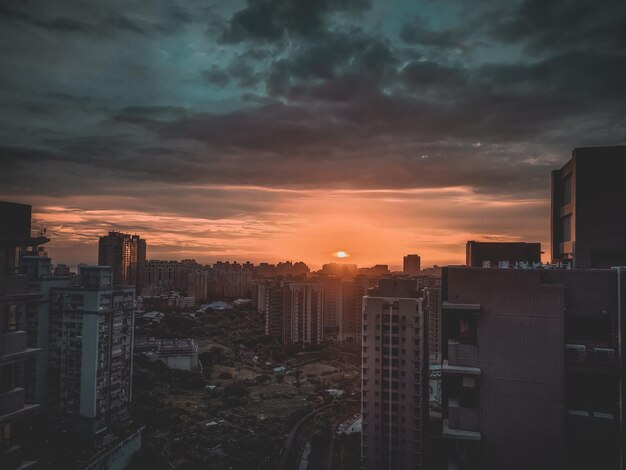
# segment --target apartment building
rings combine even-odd
[[[450,469],[559,469],[618,468],[624,441],[621,432],[623,419],[621,385],[624,376],[621,348],[621,311],[626,275],[616,270],[573,270],[548,267],[533,269],[493,269],[450,267],[443,272],[443,395],[444,415],[443,436],[448,442]]]
[[[29,461],[23,452],[22,440],[25,436],[22,424],[27,419],[31,418],[39,407],[31,400],[27,400],[27,390],[32,384],[25,382],[26,371],[33,367],[40,349],[27,345],[26,320],[26,312],[29,305],[38,302],[41,297],[38,291],[31,291],[27,276],[18,272],[19,257],[22,253],[35,251],[38,246],[50,241],[42,235],[31,237],[31,206],[22,204],[0,202],[0,462],[3,469],[24,469],[34,466],[35,462]]]
[[[131,392],[134,328],[135,288],[131,286],[113,286],[111,267],[106,266],[88,266],[80,268],[80,285],[51,289],[50,298],[48,402],[68,428],[81,432],[88,436],[97,437],[128,421]]]
[[[376,288],[370,289],[363,299],[362,340],[362,445],[361,449],[362,467],[368,470],[398,470],[426,468],[426,450],[424,445],[428,423],[428,361],[427,321],[424,311],[424,299],[419,296],[415,279],[382,278]]]

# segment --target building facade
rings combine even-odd
[[[415,281],[408,279],[382,278],[377,288],[371,289],[363,299],[362,350],[362,444],[361,449],[362,467],[368,470],[425,469],[426,451],[424,444],[428,425],[428,376],[426,322],[423,306],[423,298],[419,298]]]
[[[551,219],[552,259],[556,262],[570,262],[575,268],[607,268],[626,265],[626,186],[623,180],[623,170],[626,160],[626,146],[596,147],[574,149],[571,160],[560,169],[552,172],[552,204]]]
[[[23,427],[24,420],[31,418],[40,407],[32,400],[27,400],[27,389],[33,385],[25,381],[25,374],[35,365],[39,349],[27,346],[26,313],[29,306],[39,301],[41,297],[37,291],[33,292],[29,287],[28,276],[18,273],[19,258],[21,253],[32,251],[49,240],[43,236],[31,237],[31,206],[0,201],[0,397],[0,466],[9,470],[18,468],[23,469],[36,465],[23,454],[22,439],[26,436]]]
[[[617,468],[623,443],[619,430],[622,422],[620,384],[622,377],[619,331],[621,298],[626,282],[623,275],[614,270],[530,269],[491,269],[450,267],[443,270],[443,437],[449,442],[448,451],[451,469],[552,469]]]
[[[532,264],[541,262],[541,243],[512,242],[486,242],[468,241],[466,245],[466,266],[471,267],[498,267],[500,262],[506,262],[510,264],[521,263],[527,263]]]
[[[419,275],[421,270],[421,259],[419,255],[415,254],[410,254],[403,257],[403,273],[410,275]]]
[[[133,235],[112,231],[106,236],[100,237],[99,241],[98,264],[101,266],[111,266],[113,277],[113,283],[116,285],[134,285],[139,293],[145,284],[146,242],[137,235]]]
[[[49,405],[57,411],[62,422],[69,428],[95,438],[128,422],[131,393],[134,328],[135,289],[131,286],[114,286],[110,266],[87,266],[80,269],[80,285],[61,288],[52,288],[50,296],[49,359],[48,397]]]
[[[318,344],[324,341],[324,290],[321,284],[314,282],[295,282],[289,284],[290,294],[290,305],[288,315],[286,311],[283,317],[284,324],[283,328],[284,334],[283,341],[289,343],[295,343]]]

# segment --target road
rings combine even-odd
[[[282,451],[280,460],[277,469],[280,470],[288,470],[289,457],[292,451],[293,443],[297,435],[303,424],[310,420],[317,414],[324,411],[333,406],[333,403],[330,403],[319,408],[313,411],[302,418],[293,426],[288,436]]]

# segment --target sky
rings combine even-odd
[[[345,261],[365,266],[381,263],[399,267],[403,254],[419,253],[425,266],[463,263],[466,240],[540,241],[548,251],[550,171],[563,165],[577,146],[626,144],[626,3],[622,0],[473,0],[246,0],[240,1],[110,0],[106,2],[67,0],[2,0],[0,12],[0,199],[33,204],[35,227],[45,226],[52,241],[47,248],[54,261],[73,265],[97,260],[97,237],[112,229],[139,234],[148,242],[148,258],[253,261],[303,260],[314,268],[331,261],[338,250],[351,254]]]

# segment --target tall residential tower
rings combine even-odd
[[[418,298],[417,283],[412,279],[382,278],[377,288],[370,289],[363,301],[362,378],[362,467],[368,470],[412,470],[424,468],[425,450],[424,445],[428,424],[428,344],[426,336],[427,327],[422,298]]]
[[[112,231],[106,236],[100,237],[99,242],[98,264],[101,266],[111,266],[114,285],[134,285],[138,294],[145,285],[146,241],[142,239],[137,235],[133,235]]]

